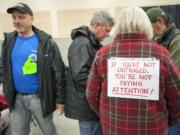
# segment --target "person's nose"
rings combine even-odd
[[[13,21],[15,24],[19,23],[20,21],[20,19],[18,18],[14,18]]]

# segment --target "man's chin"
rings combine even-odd
[[[22,33],[26,30],[22,29],[17,29],[15,30],[19,33]]]
[[[100,40],[100,42],[104,42],[102,41],[106,38],[102,38],[98,40]]]

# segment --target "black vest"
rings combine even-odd
[[[166,31],[162,37],[162,39],[161,37],[158,41],[157,39],[157,43],[161,44],[168,49],[169,49],[170,44],[173,39],[176,35],[180,35],[180,30],[176,28],[175,24],[173,22],[169,27],[167,31]]]

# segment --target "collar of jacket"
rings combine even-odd
[[[40,43],[44,45],[48,39],[52,38],[52,36],[43,31],[39,29],[34,26],[32,26],[33,31],[38,35],[39,41]],[[7,40],[12,40],[12,41],[16,39],[14,38],[16,38],[18,34],[16,30],[12,31],[14,32],[6,33],[4,33],[5,40],[7,38],[9,39]]]
[[[163,35],[156,40],[157,43],[161,44],[168,49],[169,49],[169,44],[170,44],[172,40],[175,36],[180,34],[180,30],[176,28],[175,24],[173,23],[172,23],[163,34]]]
[[[117,34],[113,40],[113,41],[126,40],[148,40],[147,36],[145,34],[137,33],[125,33],[123,34]]]
[[[173,23],[170,25],[169,26],[164,32],[160,37],[159,35],[158,42],[162,42],[160,41],[163,40],[167,38],[172,31],[176,29],[176,27],[174,23]]]
[[[37,34],[39,38],[39,42],[44,45],[46,44],[47,40],[52,38],[53,37],[49,34],[39,29],[34,26],[32,26],[33,31]]]

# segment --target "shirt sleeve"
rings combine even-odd
[[[56,103],[60,103],[63,104],[65,99],[65,87],[66,89],[65,84],[66,86],[65,79],[65,65],[62,58],[60,51],[56,43],[52,40],[50,40],[50,44],[52,45],[51,56],[51,61],[50,59],[51,64],[51,68],[54,75],[55,80],[56,96]]]
[[[178,122],[180,122],[180,68],[177,67],[175,63],[171,60],[169,60],[167,73],[167,78],[165,80],[165,88],[166,90],[165,95],[167,99],[167,105],[169,112],[169,124],[172,125]]]
[[[180,66],[180,55],[179,57],[180,53],[180,35],[176,35],[178,36],[174,36],[176,37],[171,41],[169,49],[170,53],[172,57],[175,61],[179,68]]]
[[[89,52],[90,48],[90,44],[88,40],[85,39],[87,38],[78,38],[74,40],[69,50],[68,55],[69,65],[71,72],[73,81],[77,84],[83,87],[84,89],[84,91],[80,91],[80,92],[85,94],[85,90],[88,77],[91,66],[91,60]]]

